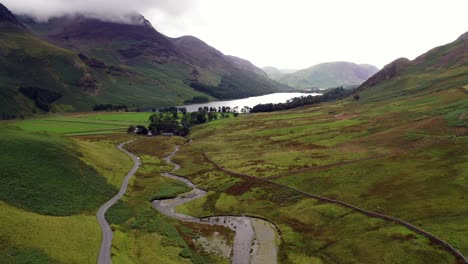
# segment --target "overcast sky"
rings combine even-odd
[[[2,0],[3,3],[16,12],[34,13],[43,18],[59,13],[76,11],[95,12],[122,13],[132,9],[139,11],[149,20],[157,30],[171,37],[177,37],[183,35],[194,35],[226,54],[238,56],[249,60],[258,66],[274,66],[280,68],[298,69],[329,61],[348,61],[373,64],[380,68],[398,57],[406,57],[411,59],[432,48],[452,41],[468,30],[468,0],[327,0],[143,0]]]

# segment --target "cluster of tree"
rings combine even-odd
[[[262,112],[268,112],[284,110],[296,108],[309,105],[317,104],[322,102],[326,102],[341,99],[347,97],[353,93],[353,90],[345,89],[342,87],[338,87],[326,91],[323,95],[319,96],[311,96],[313,95],[306,96],[296,97],[289,100],[285,103],[271,104],[273,103],[265,104],[259,104],[253,107],[250,111],[251,113]]]
[[[219,108],[213,107],[209,107],[205,106],[203,107],[199,107],[198,111],[201,112],[203,111],[208,112],[214,112],[225,113],[236,112],[237,107],[233,109],[230,108],[232,107],[227,106],[217,107]]]
[[[141,125],[134,126],[132,125],[128,127],[127,132],[130,133],[135,133],[141,135],[146,135],[148,134],[148,130],[145,126]]]
[[[205,96],[194,96],[192,99],[186,100],[185,99],[184,104],[191,104],[204,103],[209,102],[209,98]]]
[[[163,113],[168,113],[177,114],[179,112],[183,114],[185,114],[187,113],[187,109],[184,107],[177,107],[171,106],[173,107],[167,107],[158,109],[158,112]],[[154,108],[153,107],[152,112],[156,112],[156,108]]]
[[[239,112],[239,107],[237,106],[232,108],[228,106],[224,106],[216,108],[217,107],[209,107],[205,106],[203,107],[199,107],[198,111],[200,112],[203,111],[207,112],[228,113],[232,113],[237,117]],[[249,113],[251,109],[250,107],[246,106],[244,106],[240,111],[242,113]]]
[[[122,105],[104,104],[99,104],[94,106],[93,111],[117,111],[117,112],[122,110],[128,112],[128,108],[126,105]]]
[[[217,112],[204,111],[206,110],[188,113],[185,108],[169,107],[171,108],[160,109],[160,112],[152,115],[149,117],[150,124],[147,128],[141,125],[137,126],[130,126],[127,131],[130,133],[134,133],[143,135],[147,135],[150,130],[152,135],[156,135],[166,133],[171,133],[180,136],[186,136],[190,131],[191,127],[221,118],[229,118],[230,114],[221,112],[219,116]],[[238,113],[232,114],[237,118]],[[178,115],[180,111],[182,115]]]

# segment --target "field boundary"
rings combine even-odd
[[[227,169],[221,166],[215,162],[205,153],[203,153],[203,156],[218,169],[226,173],[236,176],[244,178],[249,178],[257,180],[278,186],[284,188],[296,191],[306,196],[320,201],[339,205],[360,213],[369,217],[376,218],[395,223],[403,226],[427,238],[434,243],[442,246],[445,250],[454,255],[459,263],[468,264],[468,259],[460,252],[447,242],[426,231],[407,222],[397,218],[390,216],[370,211],[341,201],[328,198],[313,194],[308,193],[299,189],[285,185],[263,178],[255,176],[237,172]],[[448,140],[453,137],[451,137],[445,140]]]

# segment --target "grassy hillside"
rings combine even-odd
[[[116,193],[121,180],[131,165],[130,159],[109,142],[90,142],[63,137],[53,132],[39,131],[30,132],[20,129],[11,123],[3,121],[0,130],[1,137],[0,156],[4,162],[0,171],[1,190],[0,205],[0,263],[95,263],[100,243],[101,231],[94,215],[98,207]]]
[[[5,162],[1,169],[1,194],[0,199],[11,204],[29,211],[50,215],[70,215],[93,210],[97,208],[110,196],[117,190],[109,185],[104,180],[93,168],[86,165],[76,156],[80,155],[74,150],[73,143],[68,139],[45,133],[27,133],[9,128],[1,128],[1,159]],[[61,167],[56,164],[63,164]]]
[[[92,100],[85,106],[78,110],[87,110],[92,103],[126,104],[130,107],[141,106],[157,106],[178,105],[195,96],[207,96],[211,99],[238,98],[287,90],[291,88],[268,79],[263,72],[249,62],[241,59],[226,56],[195,37],[183,37],[175,39],[168,38],[154,29],[151,24],[139,15],[135,15],[137,19],[142,19],[143,23],[133,25],[113,23],[77,16],[72,18],[68,17],[55,18],[46,23],[37,23],[28,17],[22,17],[21,21],[36,34],[59,46],[72,50],[87,58],[85,62],[89,68],[95,88]]]
[[[316,88],[327,88],[341,86],[346,86],[359,85],[365,81],[379,70],[375,66],[364,64],[358,64],[347,62],[331,62],[329,63],[324,63],[313,66],[312,67],[287,74],[279,74],[273,71],[271,77],[279,82],[295,88],[305,89]]]
[[[76,55],[71,52],[52,45],[34,36],[21,27],[16,25],[12,25],[7,22],[0,22],[0,60],[1,100],[0,113],[4,113],[16,115],[44,111],[44,107],[52,107],[52,104],[61,105],[56,107],[67,108],[68,102],[62,98],[70,96],[87,98],[85,90],[79,84],[87,71],[85,66]],[[43,96],[41,97],[34,96],[30,93],[21,92],[21,87],[34,89],[41,92]],[[51,100],[46,99],[48,93],[57,93],[58,97]]]

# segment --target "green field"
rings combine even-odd
[[[32,132],[45,131],[61,134],[69,136],[107,134],[126,133],[128,126],[133,125],[148,125],[150,117],[152,113],[123,113],[108,113],[86,114],[78,114],[66,116],[48,116],[22,120],[5,122],[7,124],[21,128],[23,130]]]

